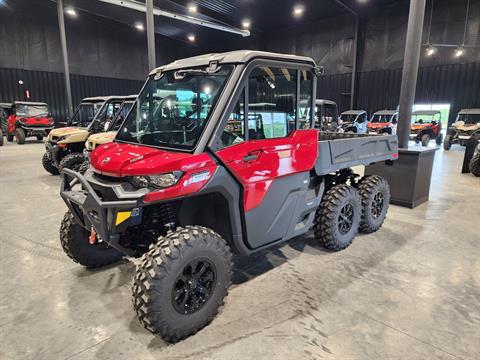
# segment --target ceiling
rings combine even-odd
[[[197,18],[235,27],[241,28],[242,20],[248,18],[251,22],[251,32],[252,36],[282,28],[291,27],[317,19],[331,17],[349,13],[349,11],[336,0],[192,0],[154,0],[154,7],[167,11],[180,14],[193,16]],[[188,43],[187,36],[192,33],[196,36],[195,46],[206,42],[227,41],[240,37],[242,35],[232,34],[160,16],[155,16],[155,29],[156,33],[181,41]],[[131,26],[138,22],[145,24],[145,13],[120,6],[106,3],[96,0],[64,0],[65,6],[71,6],[79,10]],[[348,7],[362,15],[373,9],[393,3],[406,0],[340,0]],[[302,16],[297,18],[293,16],[293,7],[301,4],[305,10]],[[197,12],[192,14],[188,10],[188,5],[193,2],[197,7]],[[41,0],[49,3],[56,0]],[[14,0],[21,2],[26,0]],[[142,2],[146,0],[136,0]]]

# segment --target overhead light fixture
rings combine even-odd
[[[464,48],[462,47],[457,47],[454,54],[456,58],[457,57],[460,57],[464,55]]]
[[[363,4],[368,2],[368,0],[357,0],[357,2]]]
[[[295,5],[293,9],[293,14],[295,17],[299,17],[303,15],[305,9],[303,5]]]
[[[136,24],[134,25],[136,29],[140,31],[144,31],[144,27],[143,23],[137,22],[138,23],[134,23]]]
[[[196,13],[197,11],[197,5],[195,3],[192,3],[188,4],[187,8],[189,12]]]
[[[77,13],[75,9],[71,8],[66,8],[65,11],[68,15],[72,17],[76,17],[77,15]]]
[[[242,27],[245,29],[249,29],[251,25],[251,21],[248,19],[244,19],[242,22]]]
[[[21,85],[25,84],[24,83],[23,80],[18,80],[18,84]]]
[[[429,46],[426,50],[426,52],[427,56],[431,56],[435,54],[436,50],[433,46]]]
[[[190,42],[194,42],[195,40],[195,35],[191,34],[190,33],[187,37],[187,38]]]

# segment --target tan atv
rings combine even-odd
[[[444,141],[444,150],[450,150],[452,144],[458,143],[463,146],[466,146],[466,142],[472,137],[480,137],[480,108],[475,109],[464,109],[460,110],[457,116],[456,120],[453,124],[449,129]]]
[[[100,132],[105,130],[105,124],[113,119],[116,112],[125,98],[125,96],[109,96],[105,97],[95,97],[83,99],[72,118],[68,123],[67,127],[55,129],[50,132],[46,142],[46,152],[41,160],[45,170],[54,175],[58,175],[63,168],[68,168],[78,171],[83,163],[84,159],[83,151],[85,142],[90,134]]]

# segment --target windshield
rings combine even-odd
[[[387,123],[391,122],[392,118],[392,115],[373,115],[371,121],[373,123]]]
[[[466,125],[467,124],[473,124],[480,123],[480,114],[459,114],[457,120],[458,121],[464,121]]]
[[[75,113],[70,120],[69,125],[72,126],[87,127],[94,117],[96,111],[99,105],[91,103],[80,103]],[[100,105],[101,107],[101,102]]]
[[[343,114],[339,116],[343,123],[350,123],[354,122],[358,115],[354,114]]]
[[[412,118],[412,122],[418,124],[424,124],[431,123],[438,120],[438,116],[434,115],[413,115]]]
[[[210,116],[212,110],[234,66],[222,66],[216,73],[210,73],[200,68],[165,72],[157,79],[150,77],[132,109],[118,132],[116,140],[153,146],[174,148],[190,150],[195,147]]]
[[[15,105],[16,109],[16,114],[17,116],[26,117],[47,116],[49,112],[48,113],[48,109],[46,105],[33,105],[21,104],[17,104]]]
[[[128,101],[130,102],[124,102],[119,109],[116,114],[115,117],[111,123],[107,122],[106,127],[107,131],[118,131],[120,128],[128,113],[132,107],[134,103],[133,101]]]
[[[89,126],[89,131],[93,131],[96,132],[101,131],[105,131],[108,127],[110,123],[114,118],[117,112],[120,108],[123,101],[122,99],[112,99],[107,101],[106,101],[96,113],[94,119]]]

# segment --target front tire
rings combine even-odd
[[[443,141],[443,134],[441,133],[440,132],[436,138],[436,145],[441,145]]]
[[[15,134],[15,136],[17,144],[21,145],[25,144],[26,135],[24,130],[21,128],[17,128]]]
[[[315,216],[314,227],[314,235],[322,243],[325,248],[336,251],[344,249],[349,246],[358,232],[361,215],[361,199],[356,189],[345,184],[341,184],[332,187],[324,196]]]
[[[103,242],[92,244],[89,243],[89,235],[88,231],[78,224],[70,211],[68,211],[63,218],[60,229],[60,243],[65,253],[74,261],[88,268],[95,268],[111,264],[120,261],[123,256],[120,252]]]
[[[422,146],[427,147],[428,147],[430,140],[430,136],[428,134],[424,134],[421,138],[421,140]]]
[[[449,134],[448,133],[445,137],[443,144],[443,149],[447,151],[451,149],[452,143],[452,139],[451,141],[452,136]]]
[[[8,133],[8,132],[7,130],[6,139],[7,137],[7,142],[13,142],[14,138],[14,134],[12,133]]]
[[[169,233],[156,244],[151,245],[150,250],[143,255],[141,263],[137,267],[132,286],[133,304],[139,320],[144,327],[153,333],[158,334],[167,341],[175,342],[194,334],[212,321],[221,305],[231,283],[232,269],[232,261],[230,249],[224,240],[215,232],[207,228],[199,226],[188,226]]]
[[[51,160],[48,153],[47,152],[43,154],[42,160],[42,164],[45,170],[51,174],[54,175],[59,175],[59,170],[54,164]]]
[[[65,168],[78,172],[81,170],[82,166],[85,161],[85,156],[81,153],[71,153],[67,155],[60,161],[59,166],[60,172]]]
[[[0,129],[0,146],[3,146],[4,142],[3,133]]]
[[[374,175],[363,178],[358,188],[358,190],[362,203],[362,212],[359,231],[363,233],[372,233],[378,230],[382,225],[387,215],[390,199],[390,188],[387,180],[380,176],[376,175]]]
[[[475,152],[469,163],[469,169],[472,174],[477,177],[480,177],[480,152],[478,151],[476,152]]]

